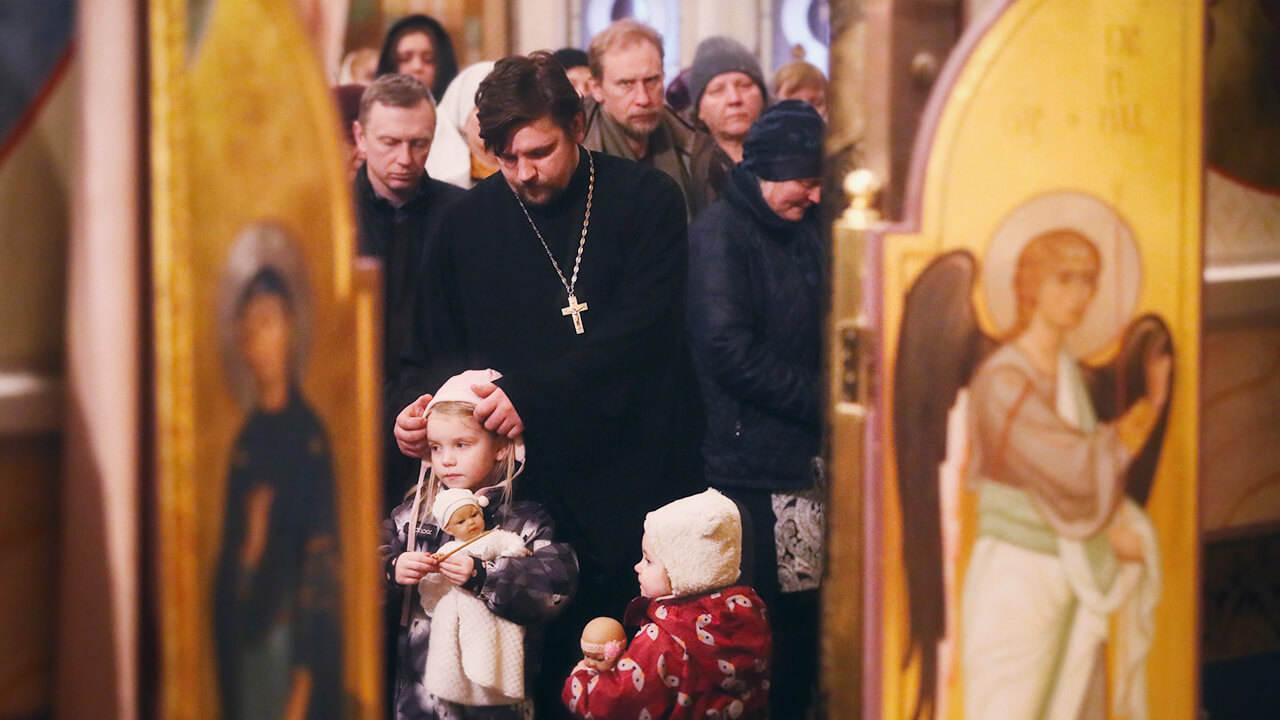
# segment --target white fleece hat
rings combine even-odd
[[[643,527],[650,546],[665,567],[675,597],[684,597],[731,585],[740,577],[742,526],[738,507],[733,501],[714,489],[708,489],[702,493],[677,500],[647,514]]]
[[[444,92],[436,109],[436,120],[435,133],[425,165],[428,176],[464,188],[471,188],[471,152],[465,137],[465,127],[468,116],[475,107],[475,94],[481,81],[486,78],[495,65],[494,61],[481,61],[461,70],[449,84]]]
[[[432,505],[432,514],[436,520],[439,527],[443,528],[458,509],[469,504],[475,506],[482,511],[489,503],[488,498],[482,495],[475,495],[471,490],[459,488],[443,490],[437,495]]]
[[[483,370],[467,370],[448,379],[435,393],[424,411],[424,417],[437,404],[443,402],[462,402],[477,405],[483,400],[471,389],[472,385],[493,382],[502,377],[501,373],[492,369]],[[515,460],[523,465],[525,459],[525,446],[523,437],[518,437],[513,442]],[[422,460],[429,467],[429,457]]]

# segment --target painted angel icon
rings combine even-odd
[[[1062,192],[1036,197],[1013,211],[998,228],[981,261],[967,249],[939,255],[917,276],[905,299],[894,375],[893,433],[900,499],[909,625],[903,667],[916,663],[921,684],[912,717],[961,717],[974,719],[1147,717],[1145,661],[1152,642],[1161,575],[1157,530],[1145,509],[1164,439],[1173,375],[1172,336],[1157,314],[1134,315],[1142,283],[1140,255],[1128,225],[1109,205],[1079,192]]]

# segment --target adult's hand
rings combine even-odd
[[[426,422],[423,415],[429,402],[432,398],[432,394],[424,394],[402,410],[397,416],[394,429],[394,434],[398,447],[404,455],[421,459],[427,459],[430,455],[427,441]]]
[[[486,429],[513,439],[521,435],[524,429],[523,421],[503,389],[490,382],[471,385],[471,389],[481,398],[481,402],[476,406],[475,417]]]

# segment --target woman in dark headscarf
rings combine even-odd
[[[450,37],[439,22],[427,15],[413,14],[400,19],[389,29],[381,51],[376,73],[379,76],[392,73],[402,73],[415,76],[431,89],[433,96],[438,100],[458,72],[455,53]]]

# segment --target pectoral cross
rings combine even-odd
[[[586,303],[579,304],[574,294],[568,295],[568,305],[562,309],[562,316],[572,316],[574,326],[576,334],[584,334],[584,329],[581,318],[581,313],[586,311],[588,307]]]

